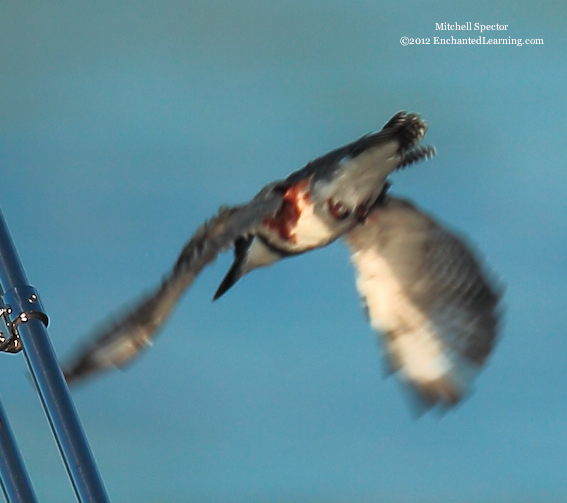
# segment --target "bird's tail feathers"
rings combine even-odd
[[[399,144],[398,149],[400,153],[404,154],[409,151],[419,143],[423,138],[427,130],[427,124],[415,113],[407,113],[402,111],[395,114],[383,127],[380,131],[369,134],[361,139],[355,144],[354,149],[349,153],[354,157],[369,148],[381,145],[392,140],[396,140]]]
[[[436,151],[435,147],[431,146],[418,146],[403,153],[401,162],[397,168],[398,171],[418,162],[428,160],[436,155]]]

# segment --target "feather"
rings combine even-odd
[[[474,379],[494,347],[499,329],[501,310],[499,306],[501,290],[489,275],[465,240],[453,233],[408,201],[387,195],[382,204],[375,207],[364,223],[343,237],[351,251],[351,258],[357,272],[357,285],[373,328],[382,334],[386,354],[393,369],[417,391],[419,397],[429,406],[439,403],[449,406],[458,402],[469,390]]]
[[[217,215],[201,226],[183,249],[172,270],[152,292],[144,297],[132,308],[116,322],[112,322],[93,335],[64,368],[65,379],[70,383],[109,368],[122,366],[140,354],[142,350],[148,347],[173,310],[181,296],[192,283],[204,267],[214,261],[218,255],[232,245],[238,236],[252,232],[263,219],[271,215],[278,209],[281,202],[281,196],[267,187],[247,205],[221,208]]]

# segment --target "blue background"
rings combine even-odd
[[[565,130],[567,125],[565,3],[552,0],[459,3],[411,1],[106,1],[99,1],[3,2],[0,6],[0,141],[1,205],[32,283],[38,288],[51,319],[50,336],[62,359],[96,324],[159,282],[192,232],[221,205],[246,201],[267,182],[284,177],[320,154],[379,128],[396,110],[418,111],[431,125],[425,141],[438,147],[438,157],[394,176],[394,190],[467,234],[507,286],[503,338],[470,399],[444,416],[429,414],[416,421],[397,379],[384,379],[378,345],[361,311],[346,248],[340,243],[249,275],[219,303],[210,299],[232,259],[228,253],[199,277],[152,350],[125,372],[110,374],[72,392],[113,502],[463,502],[550,502],[567,500],[567,337],[566,292],[567,267]],[[42,502],[75,500],[38,401],[31,388],[22,357],[2,357],[2,397]],[[400,46],[400,37],[479,36],[479,32],[435,32],[435,22],[507,24],[503,37],[544,39],[544,45]]]

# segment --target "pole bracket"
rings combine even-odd
[[[0,331],[0,351],[10,353],[17,353],[22,350],[22,346],[17,329],[19,324],[28,322],[31,319],[39,319],[47,328],[49,320],[42,306],[36,289],[28,285],[13,288],[4,294],[0,306],[0,315],[3,316],[6,326],[9,331],[9,337],[7,337]]]

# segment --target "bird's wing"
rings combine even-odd
[[[357,274],[357,287],[365,304],[370,322],[374,328],[383,334],[386,352],[390,365],[411,385],[424,405],[432,406],[436,404],[453,405],[469,390],[473,380],[485,362],[496,341],[500,322],[500,288],[490,277],[465,241],[451,232],[407,201],[388,196],[382,205],[375,208],[364,224],[357,227],[345,236]]]
[[[153,339],[170,315],[180,298],[206,265],[214,261],[218,255],[232,245],[236,238],[253,232],[263,219],[272,215],[278,210],[281,204],[281,193],[274,189],[278,184],[270,184],[246,205],[220,208],[217,215],[201,226],[183,249],[172,270],[155,290],[144,297],[122,316],[89,338],[83,346],[63,369],[65,377],[69,383],[100,372],[108,368],[123,366],[138,355],[142,350],[151,345]]]

